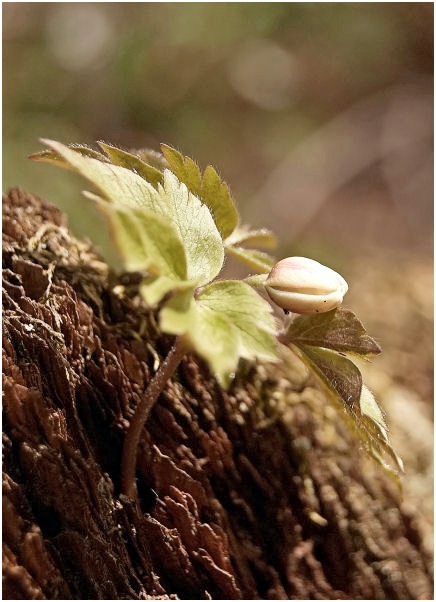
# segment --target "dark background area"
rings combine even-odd
[[[408,471],[403,486],[419,503],[427,520],[432,516],[433,280],[433,3],[290,3],[3,3],[3,189],[18,185],[53,202],[68,212],[73,231],[107,245],[96,210],[79,194],[85,183],[74,175],[26,160],[29,154],[41,148],[38,137],[91,144],[98,138],[127,148],[158,147],[161,141],[176,147],[205,166],[211,162],[230,185],[245,223],[273,228],[281,241],[277,256],[305,254],[341,271],[351,287],[344,303],[355,311],[384,349],[383,356],[365,369],[367,381],[387,411],[393,443],[404,457]]]

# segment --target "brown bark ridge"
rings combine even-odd
[[[401,500],[397,485],[359,452],[359,444],[298,362],[289,355],[285,372],[267,365],[243,366],[230,392],[222,392],[201,362],[189,354],[159,399],[144,430],[138,460],[140,511],[120,493],[120,467],[123,438],[135,407],[153,373],[172,343],[159,333],[155,318],[129,286],[114,288],[108,270],[88,245],[75,239],[68,230],[65,215],[44,201],[14,188],[3,198],[3,559],[3,599],[432,599],[431,567],[413,507]]]

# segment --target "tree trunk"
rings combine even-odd
[[[198,358],[188,354],[158,401],[145,428],[138,457],[137,475],[141,510],[120,493],[121,450],[128,423],[151,376],[173,342],[159,333],[156,318],[135,293],[135,283],[126,281],[123,293],[111,283],[111,274],[88,245],[75,239],[67,229],[65,216],[51,205],[22,191],[12,190],[3,200],[3,372],[4,406],[3,599],[432,599],[430,564],[412,505],[402,502],[396,483],[359,452],[357,442],[300,363],[289,353],[286,370],[264,365],[243,365],[230,392],[223,392]]]

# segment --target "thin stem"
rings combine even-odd
[[[173,346],[167,356],[150,382],[143,396],[138,404],[126,435],[124,442],[122,456],[121,479],[122,492],[138,503],[135,479],[138,446],[142,430],[147,420],[154,405],[162,391],[165,385],[174,373],[187,350],[188,346],[184,339],[178,337],[175,341]]]

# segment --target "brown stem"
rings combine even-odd
[[[121,482],[122,492],[138,503],[135,479],[138,447],[141,433],[144,426],[156,401],[161,393],[165,385],[174,373],[187,350],[188,346],[185,340],[179,336],[175,341],[173,346],[167,356],[150,382],[143,396],[138,404],[126,435],[124,442],[122,455]]]

